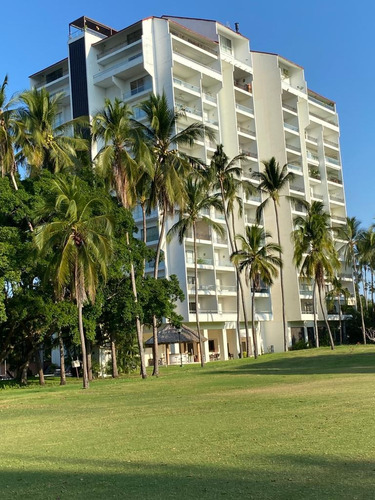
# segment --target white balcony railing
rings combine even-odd
[[[200,88],[197,86],[189,83],[178,78],[174,77],[173,80],[173,81],[175,84],[193,91],[198,93],[200,92]]]

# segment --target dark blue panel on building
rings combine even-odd
[[[70,70],[71,80],[71,88],[72,96],[71,96],[73,111],[73,118],[84,116],[88,116],[89,113],[88,104],[87,79],[86,64],[85,43],[84,38],[80,38],[69,45]]]

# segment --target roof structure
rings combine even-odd
[[[171,324],[167,324],[158,331],[158,344],[172,344],[186,342],[192,342],[199,343],[199,337],[197,333],[186,326],[181,324],[181,329],[177,328]],[[154,344],[154,339],[152,337],[145,342],[146,346],[150,346]],[[208,340],[204,337],[202,337],[203,342]]]

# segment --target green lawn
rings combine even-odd
[[[0,499],[97,499],[120,498],[134,499],[203,498],[306,499],[373,499],[375,495],[375,347],[339,347],[333,353],[326,349],[266,355],[258,359],[211,363],[203,370],[198,366],[161,368],[161,378],[142,381],[137,377],[94,381],[89,391],[84,392],[77,381],[70,380],[68,386],[60,388],[55,381],[48,381],[48,387],[0,390],[1,437],[0,442]]]

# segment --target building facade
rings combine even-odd
[[[286,315],[290,344],[300,340],[312,340],[313,329],[312,300],[312,285],[300,276],[293,263],[293,249],[290,236],[293,229],[293,218],[304,213],[305,208],[298,200],[323,201],[334,228],[345,224],[346,209],[339,141],[339,126],[335,103],[308,89],[303,68],[276,54],[251,52],[247,37],[215,21],[165,16],[147,18],[120,31],[115,30],[84,17],[71,23],[67,58],[31,76],[31,85],[39,88],[44,86],[51,94],[62,91],[66,94],[58,119],[59,124],[84,114],[91,117],[103,106],[105,98],[122,98],[132,108],[136,119],[142,120],[143,116],[137,105],[151,94],[166,94],[171,107],[184,110],[186,116],[178,126],[185,127],[190,123],[201,122],[215,134],[215,140],[200,140],[187,152],[209,163],[217,144],[222,144],[229,159],[244,152],[249,159],[243,165],[243,179],[253,181],[252,174],[262,169],[262,161],[274,156],[281,165],[285,164],[296,175],[281,199],[280,221],[284,269]],[[235,271],[230,261],[230,250],[226,236],[220,238],[201,221],[198,225],[198,305],[195,301],[193,238],[188,235],[181,246],[176,239],[169,243],[163,242],[164,259],[160,267],[160,276],[176,274],[186,297],[185,302],[177,306],[187,325],[194,329],[196,308],[198,308],[203,335],[209,340],[205,343],[205,360],[238,356],[239,343],[236,331],[236,282]],[[283,330],[280,283],[277,279],[272,288],[262,287],[256,291],[256,321],[259,344],[263,352],[283,350]],[[236,232],[243,234],[247,225],[254,224],[256,210],[262,200],[261,195],[249,196],[239,191],[243,204],[243,216],[236,219]],[[159,215],[156,210],[148,218],[147,243],[155,246],[159,233]],[[262,223],[276,241],[276,227],[273,209],[270,205],[264,212]],[[343,266],[340,276],[355,301],[352,272]],[[208,216],[225,227],[224,215],[212,209]],[[139,208],[134,213],[135,222],[141,227],[142,214]],[[245,342],[245,327],[241,316],[241,341]],[[247,288],[246,299],[250,318],[250,294]],[[167,232],[176,220],[171,217],[167,222]],[[293,196],[297,201],[290,202],[287,195]]]

